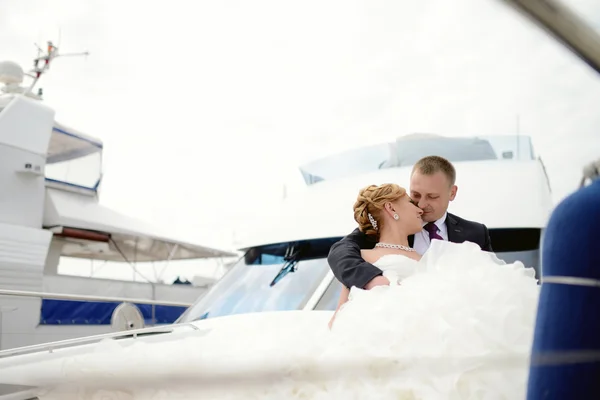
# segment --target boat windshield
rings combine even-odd
[[[395,147],[391,142],[382,144],[351,150],[311,162],[300,167],[300,170],[304,178],[305,182],[309,185],[325,180],[332,180],[345,177],[358,175],[371,172],[379,169],[386,165],[392,157]]]
[[[435,154],[446,158],[452,162],[461,162],[491,160],[530,160],[534,159],[533,149],[530,137],[517,135],[465,137],[448,137],[436,135],[416,134],[399,138],[394,142],[380,144],[347,151],[311,162],[301,166],[300,170],[307,186],[321,181],[338,179],[376,171],[381,169],[411,166],[422,157]]]
[[[218,283],[214,285],[208,293],[202,297],[179,318],[180,323],[235,314],[271,311],[285,311],[302,309],[326,275],[329,269],[326,257],[332,244],[342,238],[333,238],[290,243],[276,244],[251,248],[246,253]]]

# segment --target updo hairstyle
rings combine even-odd
[[[368,186],[360,190],[356,201],[354,205],[354,218],[359,226],[359,230],[367,235],[373,235],[378,236],[384,223],[383,210],[386,203],[396,201],[406,194],[406,190],[398,185],[391,183],[379,185],[373,185]],[[369,214],[374,221],[376,226],[375,227],[369,217]]]

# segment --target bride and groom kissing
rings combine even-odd
[[[416,362],[404,365],[404,388],[430,395],[415,398],[476,398],[485,393],[496,398],[516,399],[524,397],[530,348],[532,342],[539,291],[533,268],[527,268],[520,262],[506,264],[493,253],[489,232],[484,224],[466,220],[446,211],[457,194],[455,169],[449,161],[439,156],[428,156],[415,163],[410,179],[410,192],[395,184],[371,185],[361,190],[354,205],[354,218],[358,225],[356,230],[332,246],[327,260],[335,276],[343,285],[337,309],[329,323],[330,332],[339,338],[345,337],[355,350],[369,355],[373,337],[379,337],[378,354]],[[419,363],[427,357],[441,360],[424,369]],[[514,363],[507,369],[499,366],[497,356]]]
[[[457,193],[455,168],[447,159],[437,156],[428,156],[421,159],[414,165],[410,179],[410,195],[401,187],[395,184],[371,185],[361,190],[354,206],[354,217],[359,226],[350,234],[332,246],[327,260],[335,276],[344,285],[338,308],[348,300],[349,288],[354,287],[368,290],[377,286],[390,285],[389,270],[384,271],[374,264],[384,256],[395,254],[418,260],[422,257],[435,239],[455,243],[471,242],[477,244],[482,251],[492,252],[490,237],[487,227],[483,224],[463,219],[448,212],[449,203],[454,200]]]

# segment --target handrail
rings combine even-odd
[[[544,30],[557,41],[581,59],[589,66],[600,74],[600,37],[596,31],[584,20],[559,0],[505,0],[503,1],[528,18]]]
[[[196,331],[201,329],[192,323],[182,323],[180,324],[173,324],[162,326],[123,331],[83,337],[33,345],[3,350],[0,351],[0,359],[13,356],[47,351],[51,353],[55,350],[79,345],[88,344],[110,338],[113,339],[122,338],[130,336],[136,340],[139,334],[154,333],[171,333],[175,328],[184,327],[189,327]]]
[[[64,300],[85,301],[112,302],[125,302],[141,304],[160,305],[168,306],[189,307],[193,304],[188,303],[173,301],[164,301],[136,298],[114,297],[100,296],[67,294],[60,293],[42,292],[15,290],[10,290],[0,289],[0,296],[39,297],[37,298]]]

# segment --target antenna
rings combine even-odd
[[[34,67],[27,75],[33,78],[33,81],[29,87],[25,92],[27,94],[31,93],[35,86],[38,82],[42,75],[48,71],[51,63],[55,58],[69,56],[83,56],[87,57],[90,53],[88,51],[76,53],[64,53],[66,54],[59,53],[59,48],[54,45],[52,41],[48,41],[45,52],[38,44],[34,44],[38,51],[38,55],[34,60]],[[41,96],[41,91],[40,89],[38,96]],[[59,38],[60,36],[60,30],[59,32]]]

